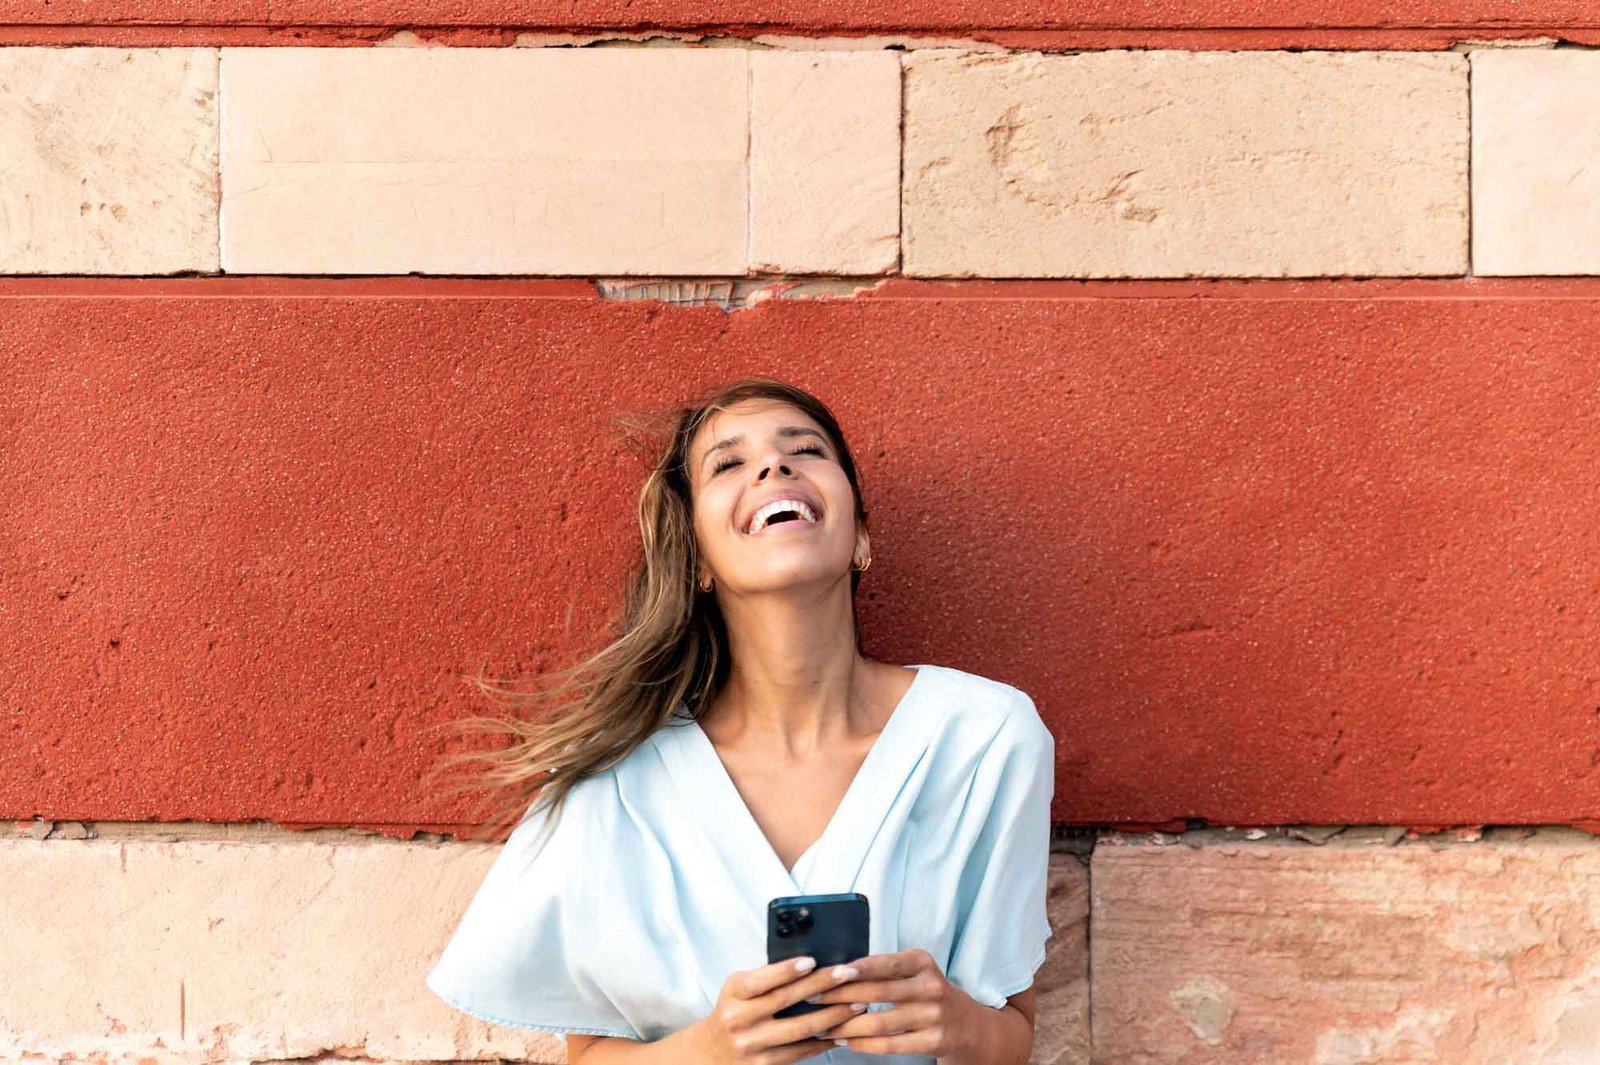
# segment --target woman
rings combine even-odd
[[[583,696],[554,721],[512,726],[524,740],[500,756],[503,779],[550,800],[530,807],[500,853],[426,982],[453,1007],[492,1023],[565,1033],[568,1061],[587,1065],[823,1062],[904,1065],[1022,1065],[1031,1054],[1034,1008],[1032,981],[1051,931],[1044,911],[1055,744],[1029,697],[1014,687],[945,666],[892,666],[861,655],[853,596],[872,555],[855,465],[835,418],[815,397],[778,381],[748,378],[682,411],[639,497],[643,553],[619,639],[583,665]],[[792,961],[765,964],[766,904],[774,896],[857,891],[869,897],[871,953],[846,967],[801,972]],[[779,1020],[772,1014],[803,999],[827,1008]]]

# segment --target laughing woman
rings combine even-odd
[[[518,740],[507,749],[468,755],[495,761],[494,780],[516,786],[507,810],[524,811],[426,980],[433,993],[463,1012],[496,1024],[566,1034],[567,1061],[588,1065],[723,1065],[809,1061],[845,1065],[1021,1065],[1031,1056],[1035,973],[1045,957],[1047,873],[1055,744],[1029,696],[1015,687],[947,666],[879,663],[861,654],[854,602],[872,553],[856,468],[838,423],[819,399],[776,380],[742,379],[679,413],[638,498],[643,560],[633,577],[619,638],[566,675],[559,714],[502,723]],[[864,893],[870,903],[870,952],[847,966],[808,970],[766,959],[766,904],[778,895]],[[778,1019],[773,1014],[805,999],[825,1008]]]

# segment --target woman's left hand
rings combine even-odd
[[[978,1002],[948,981],[932,955],[920,947],[898,952],[867,956],[850,962],[860,975],[811,999],[824,1004],[892,1002],[891,1009],[865,1012],[815,1036],[819,1039],[828,1039],[866,1053],[924,1055],[942,1059],[962,1052],[962,1038],[972,1027],[964,1022]]]

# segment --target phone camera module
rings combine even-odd
[[[800,907],[796,909],[782,909],[777,912],[775,934],[780,938],[788,938],[797,933],[804,934],[810,931],[814,922],[809,908]]]

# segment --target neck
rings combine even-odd
[[[716,697],[706,719],[713,722],[720,738],[732,746],[748,741],[775,744],[798,758],[869,726],[853,717],[864,704],[870,664],[857,650],[849,589],[847,582],[819,595],[804,592],[735,599],[721,603],[727,631],[732,664],[728,680]]]

